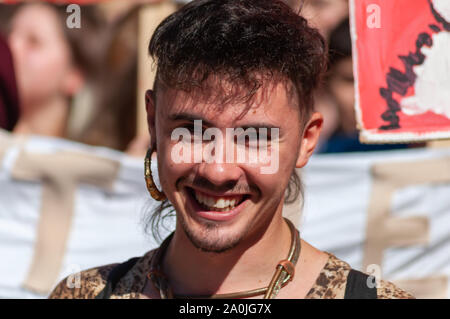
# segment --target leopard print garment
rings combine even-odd
[[[308,293],[305,299],[340,299],[344,298],[347,277],[351,268],[348,264],[328,252],[329,257],[327,263],[321,271],[315,283]],[[108,274],[113,267],[118,264],[112,264],[91,269],[81,272],[81,284],[79,288],[69,288],[65,278],[59,283],[48,298],[55,299],[71,299],[76,298],[87,299],[94,298],[104,288]],[[133,267],[118,283],[110,299],[140,299],[142,291],[146,282],[146,276],[152,255],[154,250],[141,257]],[[412,295],[402,290],[389,282],[381,280],[379,288],[377,288],[377,299],[409,299],[414,298]]]

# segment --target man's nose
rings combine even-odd
[[[242,172],[241,168],[237,165],[232,163],[208,163],[204,162],[200,164],[197,172],[199,177],[203,178],[207,180],[211,183],[219,187],[221,186],[226,187],[231,187],[237,183],[242,176]]]

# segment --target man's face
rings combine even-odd
[[[244,238],[258,238],[276,213],[281,214],[284,193],[291,175],[296,165],[301,144],[302,130],[299,108],[295,97],[287,94],[286,85],[278,84],[266,89],[265,99],[260,88],[247,113],[242,113],[246,104],[234,103],[226,105],[220,111],[215,104],[194,100],[184,92],[167,89],[158,92],[156,99],[156,107],[148,106],[149,114],[154,113],[155,126],[149,115],[150,132],[156,136],[156,144],[159,175],[162,187],[165,193],[177,212],[177,227],[181,226],[188,237],[195,246],[206,251],[220,252],[235,246]],[[267,138],[267,154],[275,154],[279,158],[270,157],[279,162],[276,170],[270,174],[262,173],[269,164],[260,161],[252,162],[247,157],[245,162],[237,160],[237,154],[232,161],[226,158],[226,152],[233,148],[235,153],[255,154],[255,140],[243,141],[226,135],[227,130],[239,128],[250,128],[267,128],[268,133],[278,129],[278,137]],[[202,120],[203,130],[214,128],[223,134],[222,144],[216,144],[217,148],[209,154],[215,154],[220,148],[223,152],[222,160],[209,161],[206,154],[199,163],[194,160],[195,138],[181,141],[172,137],[174,130],[186,128],[194,135],[194,120]],[[183,147],[192,146],[192,153],[189,161],[180,163],[179,155],[180,143]],[[204,140],[199,143],[204,149],[213,142]]]

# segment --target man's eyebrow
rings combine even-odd
[[[213,126],[212,123],[206,120],[205,120],[200,116],[188,113],[187,113],[181,112],[183,113],[175,113],[168,116],[169,120],[174,121],[186,121],[193,122],[196,120],[201,120],[203,125],[209,126]]]
[[[270,132],[271,129],[280,129],[279,127],[271,124],[260,122],[256,122],[258,123],[248,123],[244,125],[238,125],[237,128],[241,128],[245,130],[249,128],[262,129],[266,128]]]
[[[213,127],[212,123],[208,121],[203,119],[201,116],[189,113],[182,112],[180,113],[175,113],[168,116],[169,120],[174,121],[185,121],[192,122],[196,120],[202,120],[202,124],[206,126]],[[244,125],[238,125],[234,128],[241,128],[245,130],[251,128],[258,129],[262,128],[266,128],[270,132],[271,129],[280,129],[279,127],[268,123],[260,122],[256,122],[254,123],[247,123]]]

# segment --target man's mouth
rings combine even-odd
[[[243,195],[225,196],[211,196],[200,191],[194,190],[194,195],[197,202],[204,208],[211,211],[217,211],[221,212],[228,211],[233,209],[241,203],[244,197]]]
[[[219,213],[224,215],[233,213],[241,210],[243,202],[247,199],[250,198],[250,194],[226,194],[220,195],[212,194],[197,190],[190,187],[186,187],[187,193],[191,202],[196,210],[204,213],[208,212],[208,214]]]

